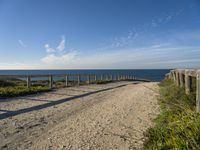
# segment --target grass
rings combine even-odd
[[[41,83],[34,82],[33,81],[32,86],[31,88],[27,88],[26,85],[26,81],[21,80],[17,79],[11,79],[7,80],[7,79],[5,80],[0,80],[0,98],[5,98],[19,96],[31,94],[35,94],[41,92],[50,91],[50,89],[41,82]]]
[[[47,87],[38,86],[36,87],[31,87],[30,89],[24,86],[15,86],[13,87],[0,87],[0,98],[3,98],[12,97],[26,95],[31,94],[35,94],[41,92],[49,91],[50,89]]]
[[[49,81],[47,80],[35,80],[31,81],[31,88],[27,88],[26,85],[27,84],[25,80],[18,79],[12,78],[1,78],[0,81],[0,98],[5,98],[19,96],[25,95],[38,93],[41,92],[50,91],[50,89],[48,87]],[[63,79],[59,80],[54,81],[54,88],[61,88],[66,87],[66,81]],[[108,80],[102,80],[104,81],[99,80],[95,81],[96,80],[90,80],[90,84],[105,84],[113,82],[115,82],[116,81]],[[74,86],[78,85],[78,81],[74,80],[70,80],[69,82],[68,80],[68,86]],[[81,80],[79,84],[82,85],[87,85],[89,81],[85,81]],[[133,81],[129,79],[125,79],[127,80],[121,80],[124,81]]]
[[[195,112],[195,93],[191,93],[190,95],[186,95],[183,88],[176,87],[170,80],[165,80],[160,83],[160,92],[161,98],[160,96],[159,102],[161,107],[161,111],[160,115],[156,118],[154,127],[149,129],[146,135],[148,138],[145,143],[144,148],[150,150],[166,150],[170,149],[183,150],[200,150],[200,114]]]
[[[32,94],[43,92],[50,91],[49,86],[48,88],[49,81],[47,80],[32,81],[31,84],[32,82],[31,88],[27,88],[26,86],[26,82],[25,80],[15,79],[0,79],[0,98],[4,98],[20,96]],[[58,81],[54,81],[54,88],[59,88],[66,87],[66,81],[64,80],[56,80]],[[96,81],[92,80],[91,79],[90,84],[96,84],[94,83],[100,84],[104,84],[109,83],[114,81]],[[68,81],[68,86],[75,86],[79,83],[76,81]],[[85,85],[89,83],[86,81],[80,81],[80,85]]]

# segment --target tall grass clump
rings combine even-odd
[[[166,150],[170,149],[183,150],[200,150],[200,114],[196,113],[195,108],[195,93],[191,93],[190,95],[186,95],[184,89],[178,87],[173,84],[171,80],[164,80],[159,84],[160,88],[160,97],[159,102],[161,107],[161,111],[160,115],[156,118],[154,127],[149,129],[146,135],[148,138],[144,145],[145,149],[152,150]]]

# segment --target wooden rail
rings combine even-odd
[[[0,79],[17,79],[21,78],[26,79],[27,87],[30,88],[31,86],[31,79],[36,78],[48,78],[49,84],[49,88],[53,88],[54,78],[57,77],[64,77],[65,79],[65,85],[68,86],[69,84],[69,77],[73,77],[74,80],[75,78],[79,86],[80,85],[80,81],[81,77],[87,77],[87,83],[90,84],[91,82],[91,80],[92,76],[94,80],[92,80],[96,82],[99,81],[111,81],[128,80],[138,80],[145,81],[149,82],[151,80],[148,80],[140,78],[136,78],[135,76],[131,75],[121,75],[103,74],[99,75],[95,74],[45,74],[41,75],[35,74],[37,75],[0,75]]]
[[[166,73],[166,78],[172,79],[176,85],[181,87],[185,88],[185,92],[187,95],[191,93],[192,87],[192,77],[196,78],[196,84],[195,82],[196,86],[196,111],[199,112],[200,112],[200,69],[173,69],[175,70],[171,70],[167,75]]]

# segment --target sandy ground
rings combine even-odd
[[[145,138],[143,133],[153,124],[152,120],[159,112],[159,107],[157,103],[158,89],[157,83],[144,83],[124,82],[119,82],[102,85],[92,85],[59,89],[54,91],[41,94],[2,100],[0,102],[0,149],[27,149],[40,150],[71,149],[75,150],[80,149],[99,149],[103,150],[118,149],[124,150],[129,149],[142,149]]]

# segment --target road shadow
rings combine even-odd
[[[88,96],[94,94],[110,90],[122,87],[127,85],[129,84],[125,84],[121,85],[109,88],[99,90],[86,93],[79,95],[78,95],[71,97],[62,99],[55,101],[49,101],[48,103],[42,104],[35,106],[34,106],[27,108],[17,110],[13,111],[5,112],[7,113],[0,114],[0,120],[4,119],[18,115],[25,113],[26,113],[39,110],[50,107],[63,103],[76,99]]]

